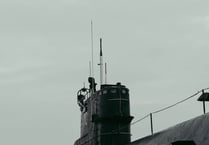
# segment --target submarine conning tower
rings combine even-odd
[[[80,107],[81,113],[81,133],[80,138],[76,141],[74,145],[125,145],[131,142],[130,124],[133,118],[130,114],[129,90],[129,89],[120,83],[114,84],[106,84],[108,83],[103,84],[103,61],[102,44],[102,40],[100,37],[100,64],[99,62],[100,68],[100,90],[96,90],[96,83],[94,77],[89,76],[88,80],[89,84],[89,88],[83,88],[78,91],[77,96],[77,102]]]
[[[131,139],[130,126],[131,120],[134,118],[130,114],[129,90],[129,89],[120,83],[114,84],[116,85],[110,84],[105,84],[101,85],[101,89],[94,92],[96,84],[94,78],[90,77],[89,80],[90,85],[89,89],[83,88],[78,91],[78,103],[80,107],[81,113],[81,134],[80,138],[76,141],[74,145],[125,145],[129,143]]]

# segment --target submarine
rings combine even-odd
[[[97,85],[95,78],[91,76],[88,78],[89,86],[88,88],[84,87],[77,91],[77,103],[80,109],[81,115],[80,137],[75,141],[74,145],[209,145],[209,113],[204,112],[204,114],[161,131],[152,134],[134,141],[131,141],[131,124],[134,117],[130,115],[130,102],[129,89],[124,85],[119,82],[112,84],[103,83],[103,62],[102,43],[102,39],[100,39],[100,87],[98,90],[96,89]],[[209,88],[205,88],[207,89],[202,90],[202,94],[198,100],[203,102],[203,107],[205,107],[205,101],[209,101],[209,93],[205,93],[204,90],[208,90]],[[194,96],[200,93],[201,92],[197,92]]]

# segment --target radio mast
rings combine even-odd
[[[100,67],[100,85],[104,84],[103,83],[103,59],[102,46],[102,38],[100,38],[100,65],[99,63]]]
[[[92,74],[92,77],[94,77],[94,62],[93,53],[94,55],[93,46],[93,23],[91,19],[91,61],[92,65],[91,63],[91,68],[92,72],[91,70]]]

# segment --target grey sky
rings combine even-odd
[[[108,79],[110,84],[120,81],[130,89],[131,101],[131,113],[138,119],[150,112],[185,98],[199,90],[209,86],[208,79],[209,69],[208,65],[209,43],[209,0],[113,0],[82,0],[33,0],[0,0],[0,102],[0,144],[5,145],[70,145],[79,137],[80,125],[80,115],[79,108],[76,103],[76,91],[83,86],[83,82],[87,82],[89,61],[91,52],[90,37],[90,20],[94,21],[95,72],[98,83],[99,68],[95,65],[99,62],[98,55],[99,38],[103,37],[104,58],[108,63]],[[195,98],[175,108],[154,116],[155,131],[163,129],[169,126],[201,114],[202,107]],[[149,124],[147,120],[133,127],[133,139],[149,134]]]

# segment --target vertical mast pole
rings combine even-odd
[[[104,84],[103,83],[103,60],[102,47],[102,38],[100,38],[100,85]]]
[[[153,120],[152,113],[150,113],[150,118],[151,130],[151,135],[153,135]]]
[[[91,68],[91,61],[89,61],[89,77],[93,76],[92,75]]]
[[[203,95],[203,113],[205,114],[206,113],[205,104],[205,97]],[[202,94],[204,95],[204,90],[202,90]]]
[[[94,54],[93,47],[93,23],[91,19],[91,56],[92,62],[91,60],[92,66],[91,64],[92,69],[91,67],[92,71],[92,77],[94,77],[94,65],[93,52]]]

